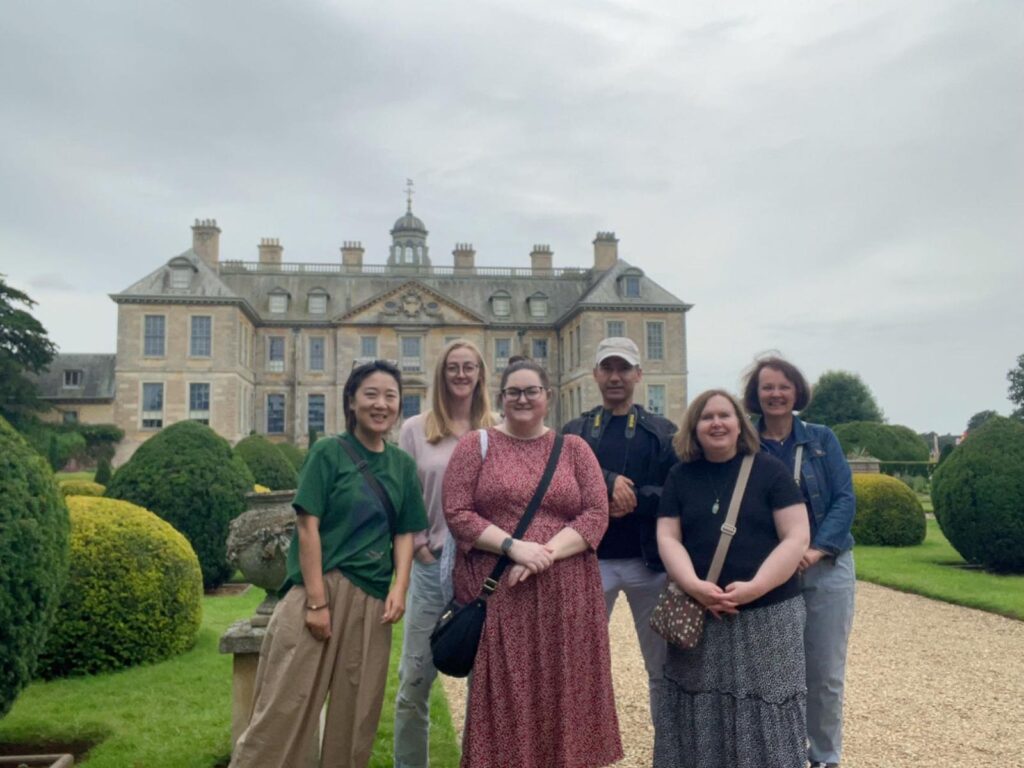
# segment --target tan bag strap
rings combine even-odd
[[[803,445],[801,444],[796,447],[794,463],[794,479],[799,487],[802,461]]]
[[[754,458],[753,454],[748,454],[743,457],[735,487],[734,488],[725,520],[721,528],[721,534],[706,580],[713,583],[717,581],[723,567],[727,553],[737,529],[735,524],[737,520],[740,506],[749,478]]]

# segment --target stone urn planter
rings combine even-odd
[[[286,578],[286,556],[295,531],[295,513],[292,506],[295,491],[289,490],[261,494],[251,493],[246,495],[248,509],[231,522],[227,545],[227,558],[229,563],[240,570],[249,582],[266,590],[267,594],[252,620],[252,627],[266,627],[278,599],[276,593]]]

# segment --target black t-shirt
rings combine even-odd
[[[649,464],[659,459],[659,443],[657,437],[638,425],[634,427],[634,435],[627,439],[626,434],[628,415],[610,416],[595,447],[595,453],[601,468],[623,475],[632,480],[636,486],[642,485]],[[610,518],[608,529],[598,547],[597,554],[600,559],[638,558],[642,556],[641,545],[645,532],[643,518],[635,511],[623,518]],[[591,430],[593,421],[589,419],[584,429]],[[595,444],[592,437],[588,442]]]
[[[699,577],[706,577],[717,545],[738,475],[742,456],[738,455],[728,462],[716,463],[703,459],[675,465],[666,480],[658,513],[659,517],[679,516],[684,544]],[[802,493],[783,464],[771,455],[757,453],[736,523],[737,529],[717,583],[723,587],[734,581],[749,581],[779,542],[773,515],[775,510],[803,502]],[[795,573],[788,581],[744,607],[749,608],[770,604],[799,595],[799,584]],[[717,499],[718,513],[712,512]]]

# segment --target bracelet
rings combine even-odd
[[[311,611],[318,611],[327,608],[329,604],[325,603],[318,605],[306,605],[306,610]]]

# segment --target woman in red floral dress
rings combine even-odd
[[[546,371],[529,360],[507,367],[500,386],[506,422],[487,431],[486,457],[482,457],[480,432],[470,432],[461,439],[452,456],[444,481],[444,512],[458,549],[453,578],[456,598],[465,603],[476,597],[502,550],[514,561],[488,602],[488,614],[471,678],[462,760],[462,768],[586,768],[609,765],[622,757],[611,676],[607,623],[596,548],[609,523],[606,490],[599,464],[582,438],[566,436],[558,465],[546,494],[522,540],[510,538],[540,480],[554,442],[555,432],[544,425],[550,394]]]

